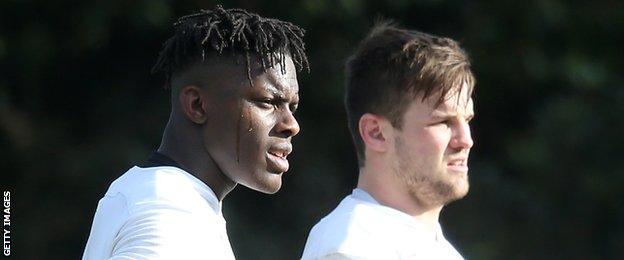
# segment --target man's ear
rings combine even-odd
[[[204,90],[197,86],[193,85],[188,85],[181,88],[179,92],[179,99],[181,108],[186,117],[191,121],[197,124],[204,124],[208,119],[208,106],[209,100],[207,100],[207,96]]]
[[[386,152],[388,149],[388,134],[390,133],[384,132],[388,129],[385,125],[389,123],[384,117],[370,113],[366,113],[360,117],[359,124],[358,122],[359,133],[366,147],[374,151],[379,152]]]

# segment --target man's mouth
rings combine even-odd
[[[457,158],[450,160],[447,164],[447,168],[452,171],[457,172],[461,172],[465,173],[468,172],[467,158]]]
[[[268,167],[271,172],[280,173],[286,172],[289,168],[289,163],[287,157],[292,150],[292,146],[289,144],[281,144],[271,147],[267,152],[267,159]]]
[[[285,151],[269,151],[268,153],[275,156],[283,158],[286,158],[287,155]]]

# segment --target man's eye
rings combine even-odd
[[[432,124],[433,125],[439,125],[448,126],[452,123],[451,122],[450,120],[440,120],[442,121],[438,121]]]
[[[289,107],[292,114],[295,114],[296,113],[298,109],[298,105],[290,105],[290,107]]]
[[[277,106],[273,100],[260,100],[256,102],[258,105],[264,108],[272,108],[277,107]]]

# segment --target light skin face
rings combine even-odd
[[[473,145],[469,123],[474,115],[473,100],[467,96],[467,91],[451,94],[443,103],[436,107],[437,97],[426,99],[423,103],[419,97],[410,104],[403,118],[403,125],[401,129],[394,129],[394,146],[390,151],[391,157],[395,159],[393,163],[394,172],[403,180],[404,187],[398,187],[405,190],[423,207],[431,207],[442,206],[450,202],[461,198],[467,194],[469,188],[468,177],[468,158],[470,150]]]
[[[291,140],[299,131],[299,125],[293,114],[299,104],[298,86],[294,64],[291,59],[287,58],[285,71],[283,75],[279,64],[263,73],[259,66],[252,68],[253,87],[249,83],[245,73],[241,73],[237,80],[228,88],[219,93],[219,102],[209,110],[209,119],[202,129],[204,146],[207,153],[226,177],[234,182],[265,193],[275,193],[280,189],[282,182],[282,174],[288,170],[288,161],[286,157],[292,150]]]
[[[459,93],[453,90],[440,105],[436,105],[439,96],[434,95],[422,102],[422,97],[416,97],[408,106],[402,118],[402,126],[398,129],[384,116],[368,113],[361,116],[358,127],[365,146],[365,160],[358,179],[358,187],[368,192],[381,204],[399,210],[424,221],[434,230],[440,211],[445,204],[465,196],[468,190],[468,156],[473,143],[470,132],[469,123],[474,114],[472,99],[468,97],[468,91],[464,90]]]

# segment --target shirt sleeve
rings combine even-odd
[[[128,212],[124,196],[120,194],[110,195],[105,196],[99,201],[88,240],[82,258],[84,260],[101,260],[109,258],[112,247],[112,242],[121,226],[124,224],[128,216]]]
[[[124,259],[224,259],[234,258],[225,230],[225,223],[220,223],[212,216],[193,213],[167,206],[158,206],[130,216],[115,238],[111,259],[119,260]]]

